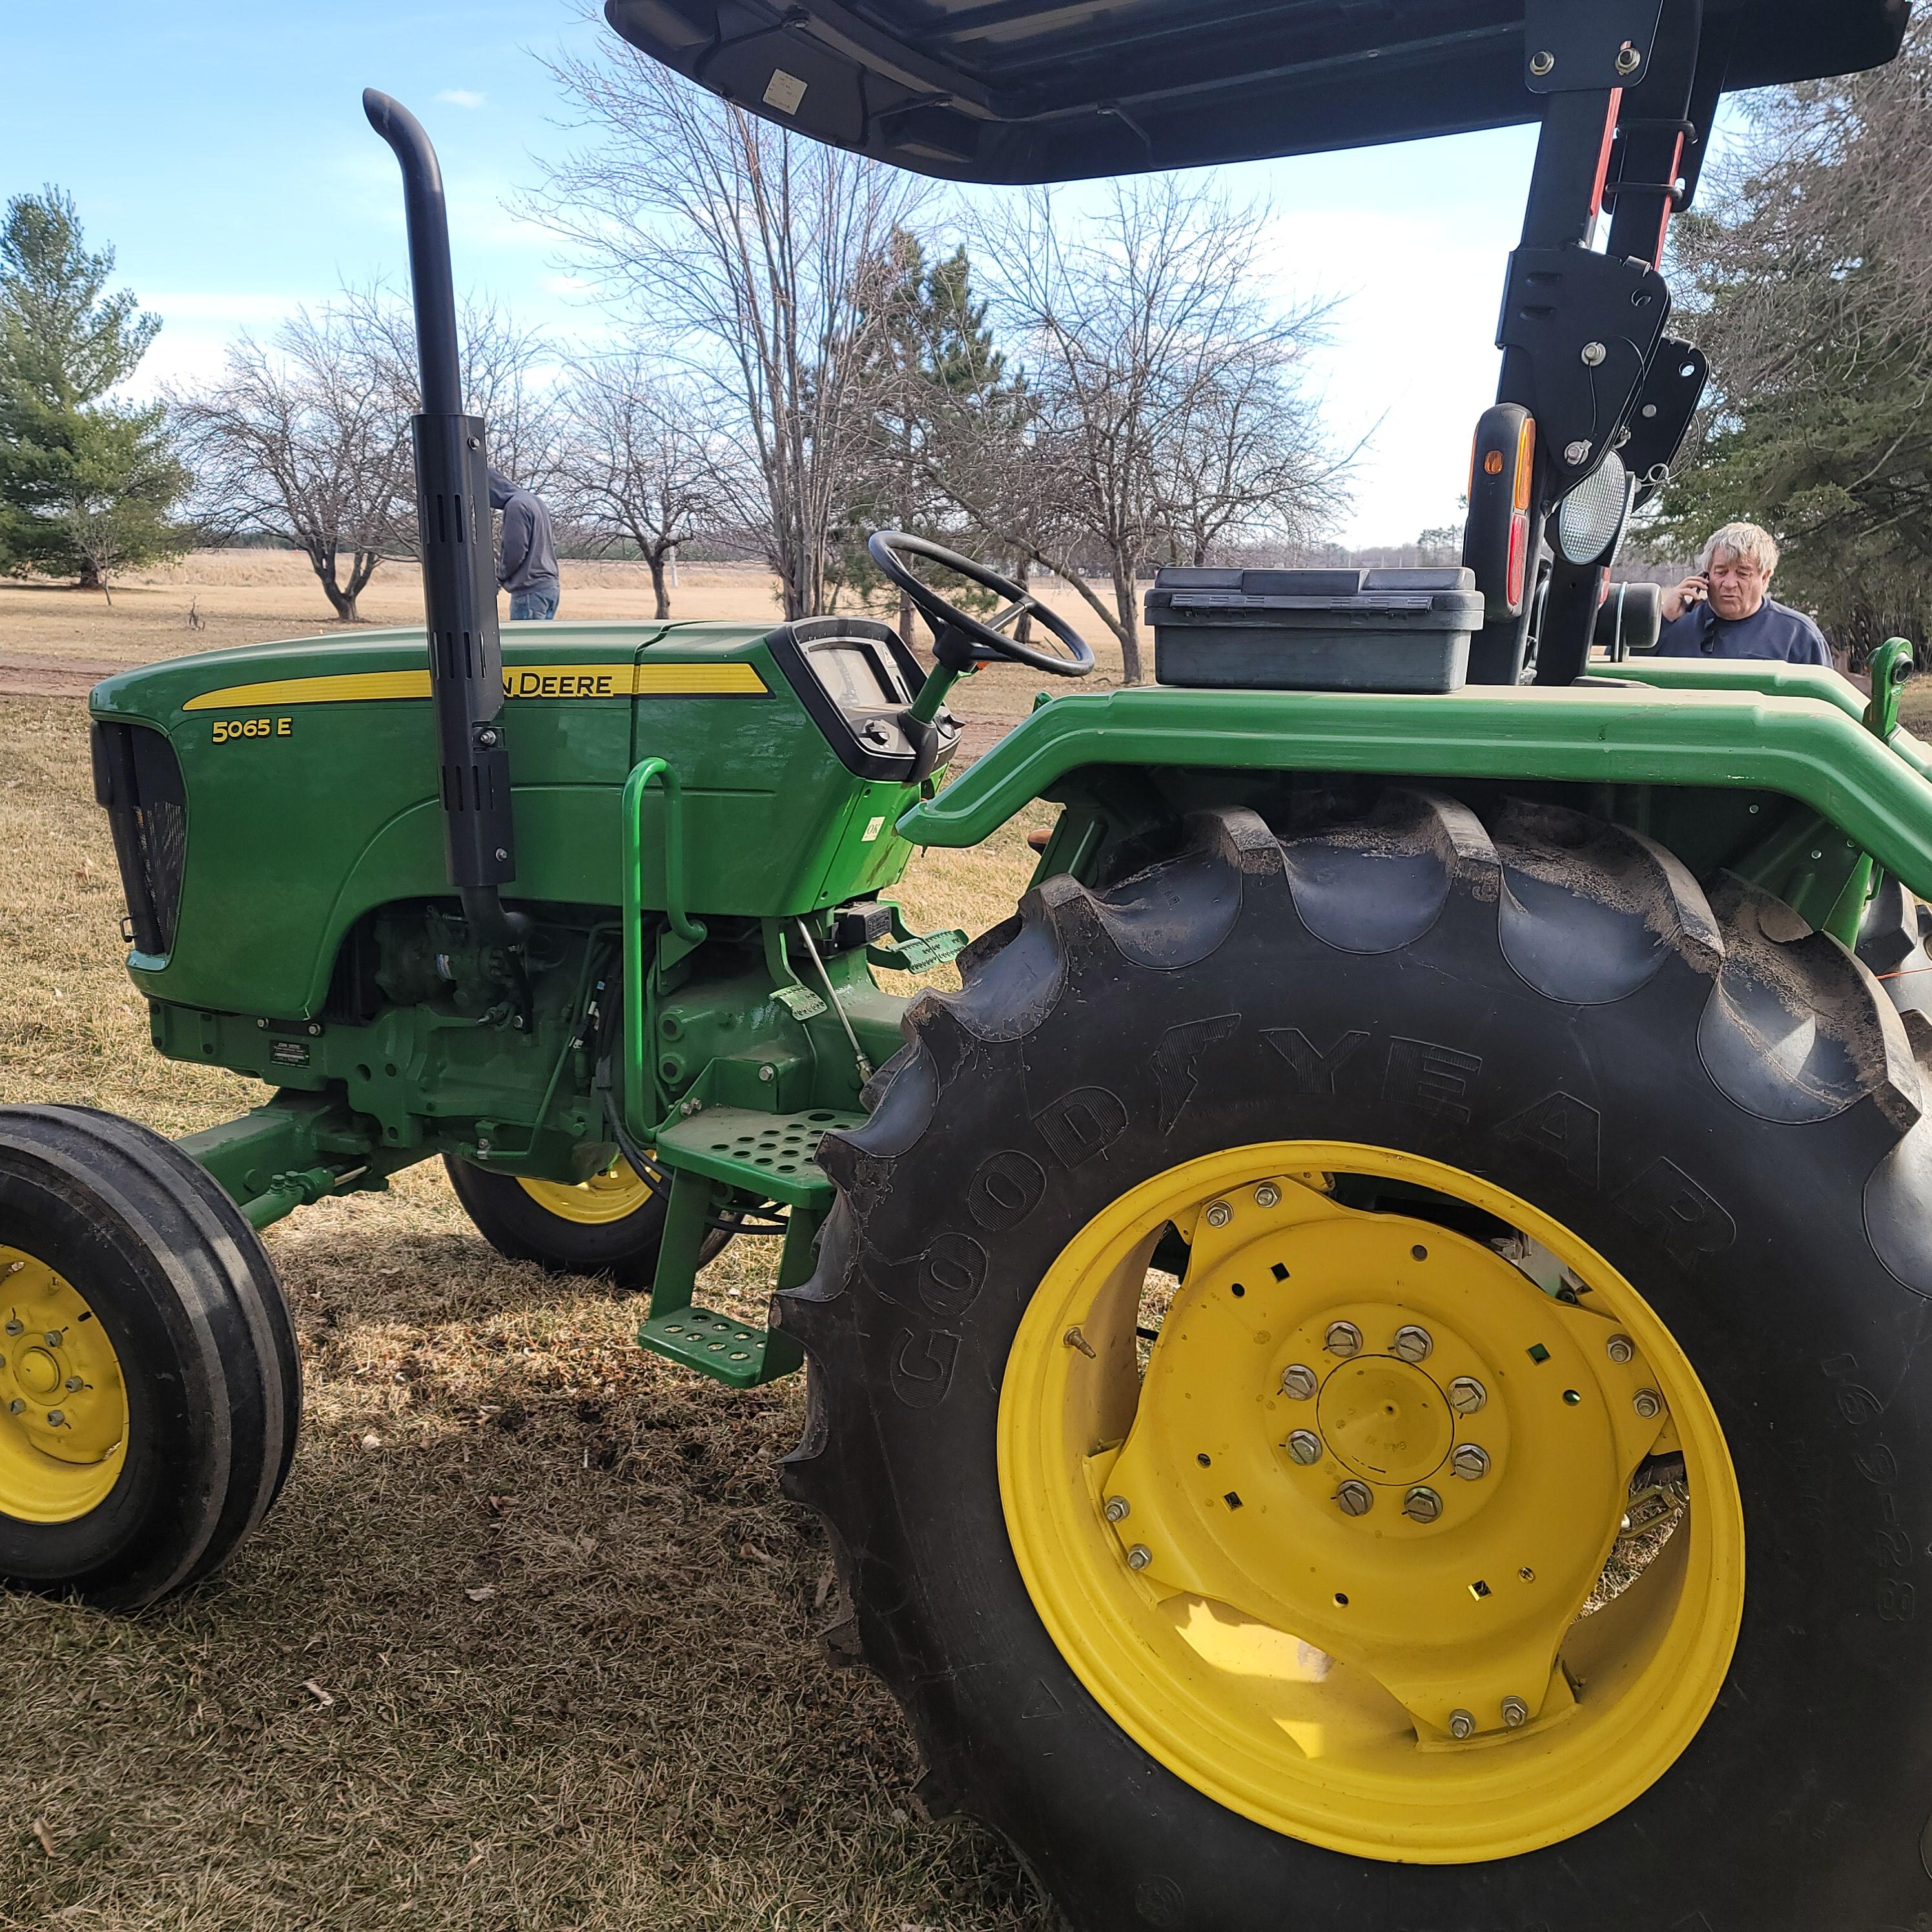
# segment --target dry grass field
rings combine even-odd
[[[112,600],[61,585],[0,579],[0,695],[83,697],[93,682],[116,670],[165,657],[278,638],[320,634],[355,635],[366,626],[422,622],[420,582],[407,563],[385,562],[359,601],[362,626],[338,625],[305,560],[296,554],[254,550],[195,553],[172,567],[134,574],[112,587]],[[672,596],[674,618],[776,621],[782,613],[775,578],[751,564],[687,566]],[[654,608],[647,571],[640,563],[564,560],[562,616],[650,622]],[[976,754],[1026,711],[1046,677],[1018,667],[989,667],[956,687],[950,703],[967,724],[966,752]],[[1120,682],[1118,647],[1074,592],[1054,584],[1044,594],[1094,645],[1099,665],[1086,688]]]
[[[500,1260],[473,1233],[436,1168],[403,1174],[388,1195],[322,1204],[268,1234],[302,1334],[308,1403],[303,1446],[286,1494],[262,1532],[208,1586],[136,1618],[114,1618],[27,1597],[0,1600],[0,1932],[349,1932],[407,1927],[494,1932],[1044,1932],[1052,1918],[1001,1846],[974,1828],[925,1822],[910,1794],[917,1762],[895,1706],[868,1678],[830,1667],[822,1637],[839,1614],[815,1520],[780,1497],[775,1464],[798,1435],[802,1389],[794,1382],[747,1395],[706,1384],[634,1347],[638,1302]],[[82,705],[46,695],[0,699],[0,1100],[104,1106],[177,1134],[246,1108],[262,1090],[234,1076],[156,1059],[120,964],[118,888],[104,820],[91,800]],[[68,591],[0,586],[0,669],[25,657],[86,669],[323,627],[281,559],[233,557],[226,572],[117,588],[113,609]],[[1017,826],[981,851],[922,860],[905,896],[916,917],[979,929],[1010,909],[1031,864]],[[707,1295],[748,1316],[763,1308],[770,1244],[742,1241],[708,1271]],[[399,572],[368,605],[379,619],[410,616],[413,590]],[[720,614],[758,615],[757,583],[716,586]],[[638,616],[650,607],[622,582],[592,591]]]

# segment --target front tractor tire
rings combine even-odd
[[[105,1609],[135,1610],[211,1574],[258,1523],[280,1492],[294,1454],[301,1407],[299,1358],[287,1307],[259,1235],[212,1176],[168,1141],[126,1119],[82,1107],[0,1107],[0,1586],[76,1598]]]
[[[619,1155],[604,1169],[578,1184],[554,1182],[496,1172],[452,1154],[443,1162],[454,1191],[476,1228],[498,1252],[512,1259],[532,1262],[551,1274],[602,1277],[626,1290],[648,1289],[652,1282],[664,1228],[668,1198]],[[701,1250],[700,1265],[713,1258],[731,1238],[728,1231],[713,1228]]]
[[[1390,790],[1328,802],[1280,833],[1243,808],[1203,814],[1184,854],[1103,892],[1051,878],[964,958],[964,989],[916,1001],[868,1121],[822,1150],[840,1191],[814,1279],[777,1303],[808,1355],[811,1418],[786,1480],[827,1521],[868,1659],[907,1708],[925,1752],[930,1806],[971,1810],[1012,1839],[1080,1932],[1318,1925],[1339,1932],[1624,1932],[1634,1924],[1726,1932],[1917,1927],[1931,1913],[1932,1655],[1923,1618],[1932,1419],[1914,1364],[1932,1294],[1932,1130],[1905,1019],[1850,954],[1737,878],[1700,885],[1654,843],[1562,808]]]

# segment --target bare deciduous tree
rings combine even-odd
[[[591,134],[588,146],[547,170],[544,189],[529,204],[621,307],[637,318],[727,404],[751,454],[756,500],[740,504],[736,520],[755,532],[778,579],[788,617],[824,608],[829,536],[865,442],[868,412],[861,388],[882,306],[872,298],[896,230],[907,226],[928,189],[915,178],[810,141],[728,106],[633,50],[608,44],[598,59],[561,58],[551,70]]]
[[[1009,454],[974,448],[970,418],[952,444],[953,498],[983,533],[1072,584],[1119,641],[1129,681],[1143,676],[1137,585],[1144,566],[1162,557],[1203,557],[1218,540],[1261,530],[1306,528],[1339,502],[1348,461],[1325,452],[1316,406],[1299,389],[1297,368],[1327,313],[1318,303],[1280,309],[1266,301],[1258,278],[1265,212],[1234,206],[1211,183],[1169,176],[1116,182],[1089,221],[1070,222],[1051,192],[1036,190],[1004,204],[975,224],[995,320],[1026,378],[1024,424],[996,412],[984,427]],[[1111,607],[1085,585],[1080,564],[1099,560],[1111,580]]]
[[[245,334],[229,349],[224,376],[204,389],[176,396],[172,402],[194,470],[203,519],[218,530],[260,531],[292,544],[306,556],[339,620],[357,622],[357,602],[388,548],[393,547],[410,498],[411,460],[392,363],[382,341],[354,325],[346,308],[298,312],[266,346]]]
[[[562,480],[566,416],[564,390],[549,340],[541,331],[522,328],[507,309],[492,298],[472,296],[462,302],[458,320],[458,348],[465,409],[487,421],[488,455],[492,465],[540,496]],[[345,291],[340,303],[354,326],[380,343],[403,414],[413,413],[420,405],[413,314],[410,307],[380,285]]]
[[[1158,486],[1166,530],[1166,552],[1174,561],[1201,566],[1232,546],[1262,542],[1294,546],[1308,542],[1344,506],[1343,483],[1354,452],[1337,454],[1329,446],[1316,411],[1298,388],[1304,346],[1266,340],[1245,347],[1236,344],[1219,368],[1205,372],[1198,395],[1162,455],[1163,472]]]
[[[668,381],[635,352],[578,366],[570,391],[573,422],[565,458],[569,505],[574,519],[592,536],[633,544],[650,570],[657,617],[671,616],[666,568],[676,549],[697,532],[722,521],[721,502],[728,496],[729,447],[706,429],[701,407],[688,382]]]
[[[417,406],[413,327],[407,308],[380,286],[350,290],[318,311],[300,310],[266,344],[245,334],[230,349],[223,377],[201,389],[174,394],[170,401],[196,474],[198,508],[205,526],[220,532],[260,532],[288,543],[306,555],[338,620],[358,622],[358,602],[385,554],[413,548],[413,472],[407,420]],[[491,458],[523,480],[554,478],[557,410],[553,391],[536,378],[545,346],[493,304],[466,304],[460,323],[467,407],[490,418]]]

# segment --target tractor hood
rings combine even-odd
[[[1376,144],[1531,121],[1543,104],[1526,86],[1525,15],[1562,16],[1562,0],[605,0],[606,18],[625,40],[740,106],[810,136],[919,172],[960,181],[1014,183],[1068,180]],[[1910,11],[1906,0],[1706,0],[1703,49],[1725,88],[1742,89],[1881,65],[1897,52]]]

